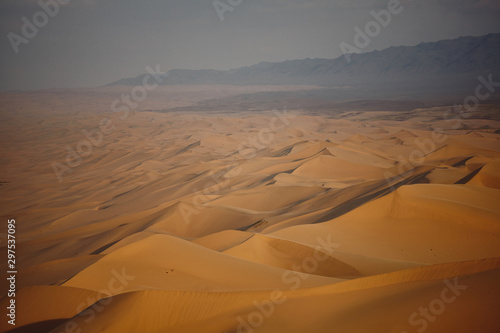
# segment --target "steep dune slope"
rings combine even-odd
[[[129,281],[125,289],[119,292],[147,289],[210,291],[250,290],[279,288],[282,284],[283,275],[289,274],[285,270],[238,259],[171,236],[163,235],[155,235],[123,247],[107,255],[94,264],[83,270],[63,285],[98,291],[105,287],[113,271],[117,271],[129,277]],[[311,286],[333,283],[340,280],[312,275],[304,285]]]
[[[387,196],[371,202],[336,219],[323,224],[291,227],[270,234],[275,237],[312,244],[319,235],[331,235],[332,241],[340,244],[339,251],[357,254],[368,254],[376,257],[427,263],[437,263],[495,257],[500,256],[500,245],[498,238],[500,227],[498,200],[499,194],[498,190],[489,188],[464,185],[446,185],[422,184],[402,187]]]
[[[466,333],[477,326],[483,332],[494,333],[500,327],[495,318],[500,305],[500,288],[491,285],[500,275],[499,259],[438,265],[389,274],[378,277],[360,279],[312,289],[296,289],[294,284],[284,285],[279,291],[269,292],[198,293],[186,292],[140,291],[115,297],[112,303],[91,322],[87,324],[80,316],[72,319],[84,332],[109,332],[143,330],[154,332],[168,331],[173,332],[274,332],[284,329],[291,332],[325,332],[334,327],[344,332],[397,332],[421,329],[425,323],[429,332],[457,331]],[[431,308],[431,320],[426,320],[418,312],[421,307]],[[456,319],[466,314],[469,319],[466,325]],[[361,314],[364,320],[355,320]],[[60,332],[62,327],[52,332]],[[440,300],[439,307],[434,306]]]

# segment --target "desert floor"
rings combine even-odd
[[[267,91],[270,87],[161,87],[137,106],[111,111],[112,102],[131,89],[120,87],[91,90],[63,90],[0,94],[1,181],[2,253],[6,253],[6,220],[16,219],[17,258],[17,324],[14,331],[4,318],[0,322],[1,332],[265,332],[440,332],[500,332],[500,133],[500,121],[491,118],[500,108],[483,104],[471,114],[453,112],[445,105],[407,111],[365,110],[323,110],[311,112],[287,104],[275,109],[207,111],[194,110],[196,103]],[[273,91],[312,89],[316,87],[272,87]],[[8,306],[3,279],[1,308]]]

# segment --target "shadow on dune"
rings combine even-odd
[[[53,319],[55,320],[50,320],[33,323],[31,324],[16,328],[12,330],[7,331],[7,333],[38,333],[49,332],[53,329],[57,327],[67,321],[67,319]]]

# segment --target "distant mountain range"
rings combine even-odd
[[[164,74],[163,85],[174,85],[183,84],[187,85],[210,84],[243,85],[303,85],[308,84],[330,86],[387,84],[385,85],[397,87],[401,84],[408,84],[416,89],[432,86],[446,89],[447,85],[455,87],[467,85],[474,86],[470,82],[480,75],[500,73],[500,34],[489,34],[481,37],[462,37],[452,40],[424,43],[414,46],[405,46],[391,47],[384,50],[352,55],[350,64],[343,56],[333,59],[314,59],[292,60],[280,62],[262,62],[256,65],[229,70],[197,70],[175,69]],[[123,85],[142,85],[144,74],[133,78],[126,78],[109,84],[106,86]]]

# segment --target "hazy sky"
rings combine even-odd
[[[52,17],[42,14],[39,1],[23,0],[1,0],[0,5],[0,28],[2,37],[0,45],[0,90],[99,86],[121,78],[135,76],[145,72],[145,67],[159,65],[163,71],[178,68],[199,69],[203,68],[230,69],[266,61],[309,58],[336,58],[342,54],[339,45],[342,41],[353,45],[354,27],[364,28],[367,22],[374,20],[369,11],[387,8],[388,0],[219,0],[224,4],[232,3],[231,10],[225,11],[222,22],[211,0],[61,0],[57,14]],[[389,25],[381,30],[362,51],[380,50],[393,45],[415,45],[422,42],[466,36],[476,36],[500,31],[500,0],[401,0],[402,12],[393,16]],[[36,33],[24,28],[23,16],[31,23],[36,19],[40,27]],[[12,39],[16,42],[19,53],[15,54]],[[41,3],[53,3],[57,0],[40,0]]]

